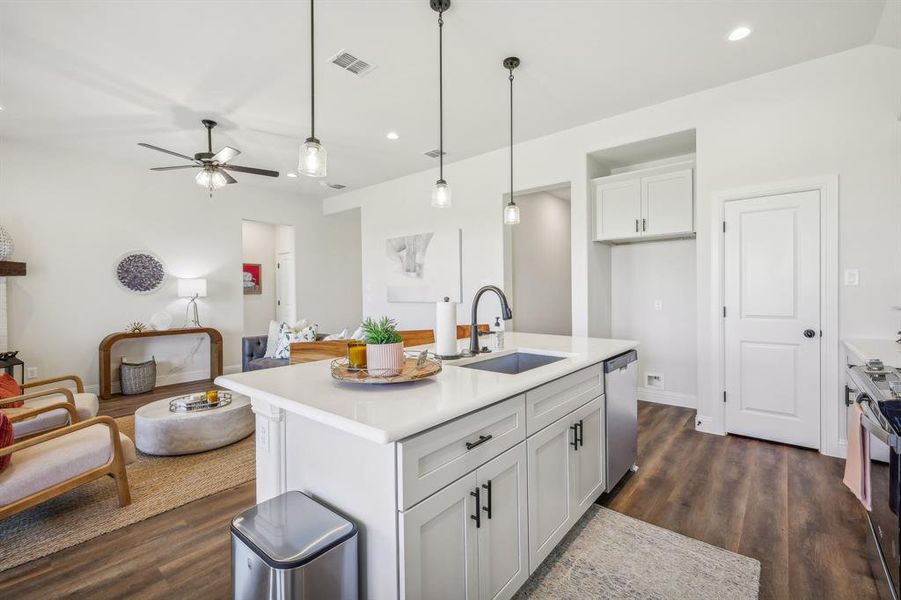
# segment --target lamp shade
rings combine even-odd
[[[207,280],[204,278],[193,278],[191,279],[178,279],[177,288],[178,296],[184,298],[203,297],[207,297]]]

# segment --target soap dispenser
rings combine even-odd
[[[499,316],[498,315],[494,324],[490,327],[491,331],[494,335],[494,349],[504,349],[504,326]]]

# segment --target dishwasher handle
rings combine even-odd
[[[631,363],[637,361],[637,350],[631,350],[614,357],[604,362],[604,373],[610,373],[625,368]]]

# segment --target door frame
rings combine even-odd
[[[842,457],[846,456],[846,442],[842,442],[840,431],[844,423],[839,381],[841,369],[839,351],[838,311],[839,295],[839,224],[838,220],[839,176],[835,174],[796,180],[771,183],[719,191],[712,193],[714,226],[712,239],[711,272],[715,274],[711,292],[710,330],[713,338],[713,404],[713,413],[708,418],[698,415],[697,430],[726,435],[725,404],[721,400],[726,382],[725,367],[725,323],[721,313],[725,302],[725,247],[722,229],[727,202],[739,200],[807,191],[817,191],[820,195],[820,312],[822,332],[820,350],[820,452],[827,455]],[[705,369],[705,378],[710,372]]]

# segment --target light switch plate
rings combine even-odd
[[[38,367],[26,367],[26,379],[33,380],[38,378]]]
[[[844,286],[859,286],[859,269],[846,269],[844,272]]]

